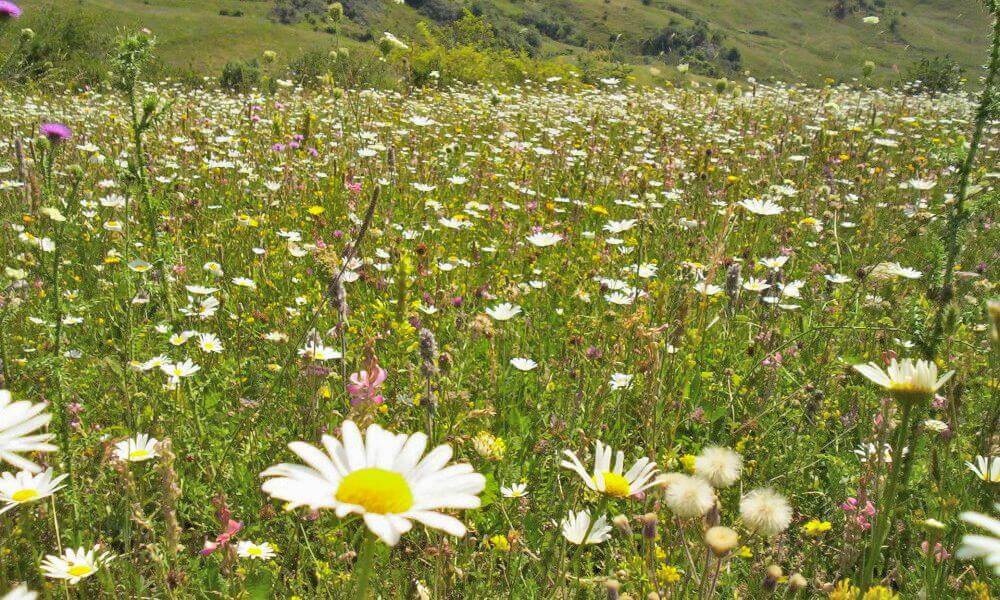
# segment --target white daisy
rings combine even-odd
[[[622,373],[613,373],[609,381],[609,386],[611,390],[616,390],[627,389],[631,387],[634,375]]]
[[[501,486],[500,490],[503,497],[508,498],[520,498],[528,496],[527,488],[527,484],[521,483],[517,483],[510,486]]]
[[[36,473],[41,471],[42,467],[18,454],[25,452],[50,452],[58,449],[54,445],[47,443],[55,434],[29,434],[47,425],[51,419],[51,414],[43,413],[48,404],[42,403],[33,404],[28,401],[13,402],[9,390],[0,390],[0,460],[21,469]]]
[[[274,547],[268,542],[263,542],[259,544],[249,541],[240,541],[237,545],[236,550],[239,557],[268,561],[276,555]]]
[[[561,522],[562,534],[569,542],[578,545],[600,544],[610,538],[611,527],[607,522],[606,516],[602,515],[591,525],[591,517],[588,510],[584,510],[577,513],[570,512]]]
[[[965,535],[962,539],[962,544],[956,555],[959,559],[966,560],[974,558],[983,558],[987,565],[993,568],[995,574],[1000,576],[1000,520],[983,514],[972,512],[963,512],[960,517],[965,521],[987,530],[992,535]],[[1000,511],[1000,504],[996,504],[995,508]]]
[[[643,492],[654,484],[653,477],[657,473],[656,464],[646,457],[638,459],[628,471],[624,472],[624,452],[618,451],[615,456],[615,462],[613,466],[611,462],[613,449],[598,440],[595,444],[594,466],[593,474],[588,473],[575,453],[565,449],[563,453],[569,460],[562,460],[561,466],[574,471],[581,477],[588,488],[594,491],[618,498],[626,498]]]
[[[491,308],[489,307],[483,310],[492,318],[499,321],[506,321],[520,314],[522,310],[520,306],[509,303],[502,303]]]
[[[157,456],[156,447],[158,440],[146,434],[140,433],[134,437],[115,443],[116,457],[120,460],[126,462],[141,462],[153,459]]]
[[[22,584],[8,591],[0,600],[36,600],[38,597],[38,593],[30,590],[29,589],[26,584]]]
[[[950,371],[938,378],[938,369],[935,363],[924,360],[918,360],[904,359],[901,363],[894,358],[885,371],[874,363],[861,364],[852,366],[855,370],[871,381],[882,387],[891,395],[901,401],[905,402],[923,399],[931,396],[954,375],[954,371]]]
[[[528,242],[537,247],[547,247],[555,244],[564,239],[561,235],[555,233],[545,232],[541,232],[526,236]]]
[[[510,364],[515,368],[521,371],[530,371],[534,369],[538,366],[536,362],[529,358],[525,358],[515,357],[510,360]]]
[[[60,482],[66,478],[65,474],[52,478],[53,470],[50,468],[41,473],[35,474],[28,471],[21,471],[14,475],[7,472],[0,474],[0,502],[5,502],[6,506],[0,509],[0,515],[22,504],[33,502],[48,497],[63,487]]]
[[[395,545],[403,534],[412,528],[412,519],[460,538],[467,530],[462,521],[438,511],[442,509],[471,509],[480,507],[478,495],[485,488],[485,478],[465,462],[446,466],[453,453],[450,445],[440,445],[424,456],[428,439],[425,433],[393,434],[376,425],[367,427],[364,438],[354,422],[346,420],[341,427],[343,441],[327,435],[321,437],[325,452],[305,442],[292,442],[288,447],[308,464],[304,465],[282,463],[267,469],[261,476],[269,479],[262,484],[263,492],[286,502],[287,510],[306,505],[313,509],[334,509],[339,518],[352,513],[361,514],[367,527],[389,545]]]
[[[992,483],[1000,483],[1000,456],[977,456],[975,465],[971,462],[965,462],[966,466],[981,480]]]
[[[767,199],[762,200],[758,199],[746,199],[737,203],[742,207],[753,214],[765,216],[771,216],[780,214],[784,212],[784,208],[772,201]]]
[[[98,555],[99,546],[95,545],[92,549],[86,550],[82,547],[76,549],[66,548],[61,556],[55,555],[47,555],[41,564],[41,570],[46,577],[66,580],[70,585],[74,585],[82,579],[89,577],[98,571],[101,566],[111,561],[113,557],[107,552]]]

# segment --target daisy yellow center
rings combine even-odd
[[[403,476],[395,472],[378,468],[366,468],[352,472],[342,480],[335,494],[336,499],[341,502],[361,506],[367,512],[379,514],[404,513],[413,506],[413,496],[409,485]]]
[[[74,577],[82,577],[88,575],[93,572],[93,568],[86,564],[77,564],[70,566],[67,570],[68,574]]]
[[[259,556],[263,554],[262,549],[259,547],[249,547],[247,550],[247,554],[254,556]]]
[[[35,489],[28,488],[26,489],[18,490],[11,495],[11,499],[15,502],[27,502],[35,499],[40,496],[39,492]]]
[[[149,457],[151,453],[145,449],[135,449],[129,455],[130,460],[136,460]]]
[[[605,485],[604,492],[612,497],[624,498],[630,496],[630,485],[626,478],[621,475],[606,471],[602,473]]]

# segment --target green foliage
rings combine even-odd
[[[940,93],[954,91],[960,87],[962,76],[962,69],[949,55],[921,59],[910,67],[906,72],[906,80],[911,84],[910,89],[916,92]]]
[[[53,7],[40,12],[29,14],[15,26],[0,27],[0,81],[36,85],[43,82],[60,82],[71,85],[97,82],[105,72],[103,41],[98,33],[96,15],[73,8],[58,10]],[[30,30],[31,34],[22,33],[22,29]]]
[[[231,92],[240,92],[244,93],[259,86],[261,82],[261,72],[259,62],[255,59],[251,61],[242,61],[236,60],[228,62],[223,68],[219,81],[220,86],[224,89]]]

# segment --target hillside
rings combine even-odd
[[[573,58],[597,50],[628,64],[662,66],[692,61],[707,66],[709,75],[731,75],[745,71],[757,76],[818,83],[824,77],[845,79],[857,76],[864,60],[876,62],[878,78],[886,81],[922,57],[948,54],[971,75],[983,61],[986,31],[983,7],[975,0],[920,0],[847,2],[850,9],[839,19],[832,14],[833,0],[502,0],[409,0],[404,6],[385,0],[344,1],[349,16],[334,34],[323,30],[325,23],[278,24],[269,16],[274,2],[237,0],[22,0],[27,22],[48,17],[47,8],[85,14],[102,34],[124,25],[148,27],[158,34],[167,68],[216,74],[226,61],[257,56],[266,49],[275,50],[286,60],[310,49],[365,43],[386,30],[406,38],[415,36],[417,22],[449,19],[468,7],[481,14],[509,39],[541,56]],[[864,16],[878,15],[881,22],[872,26],[861,21]]]

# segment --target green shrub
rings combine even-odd
[[[949,55],[928,58],[924,58],[909,67],[906,73],[906,78],[911,84],[908,89],[918,92],[933,93],[949,92],[954,91],[961,85],[962,70]]]
[[[235,60],[227,62],[223,69],[219,82],[221,87],[227,91],[244,93],[259,86],[261,81],[261,73],[259,64],[257,60],[249,61],[243,61]]]

